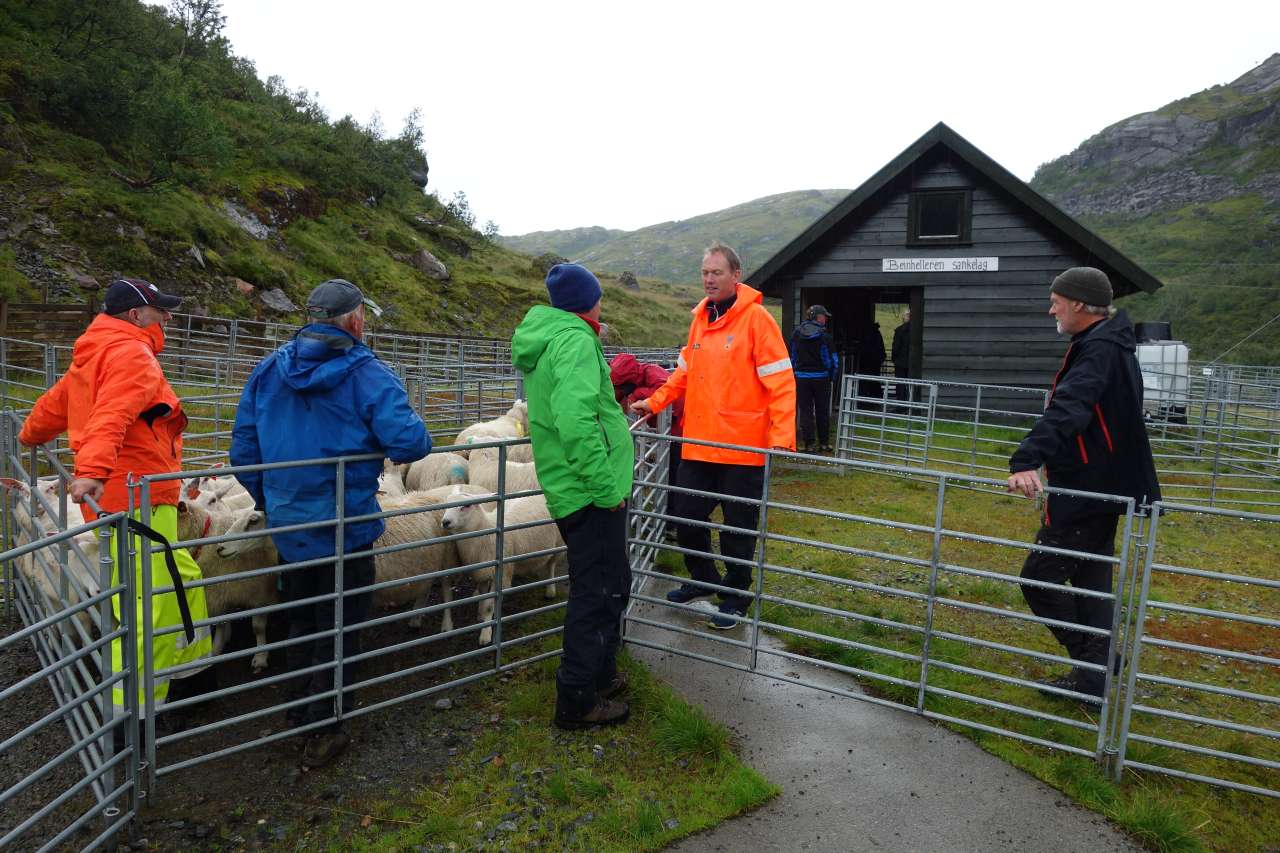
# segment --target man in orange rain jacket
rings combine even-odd
[[[136,277],[114,281],[107,290],[102,311],[74,344],[71,369],[36,402],[18,437],[24,446],[42,445],[66,431],[76,460],[69,496],[78,503],[89,495],[107,512],[128,510],[127,477],[174,472],[181,469],[182,433],[188,421],[177,396],[165,378],[156,356],[164,347],[164,328],[181,299],[160,292],[154,285]],[[152,624],[157,633],[152,644],[155,678],[153,696],[157,706],[168,699],[170,676],[160,671],[211,655],[209,627],[196,628],[193,640],[184,632],[158,633],[183,623],[176,592],[152,597]],[[181,482],[173,479],[152,485],[150,526],[170,541],[177,539],[177,512]],[[191,622],[208,619],[203,588],[189,589],[189,584],[201,579],[200,569],[184,548],[172,551],[185,591]],[[162,548],[155,548],[151,567],[153,588],[173,586]],[[137,627],[142,619],[141,554],[135,572]],[[120,640],[111,643],[112,672],[122,671],[123,655]],[[113,688],[113,701],[120,709],[126,705],[121,682]],[[121,619],[119,596],[112,599],[116,618]],[[143,630],[136,631],[141,667]],[[145,700],[139,676],[140,711]],[[117,554],[113,533],[111,556]],[[118,564],[112,573],[119,578]]]
[[[635,412],[656,412],[684,398],[684,437],[752,447],[795,451],[796,387],[788,350],[777,323],[762,305],[762,294],[741,282],[742,264],[734,250],[717,242],[705,251],[701,272],[706,298],[695,307],[688,340],[668,381],[647,399],[631,404]],[[705,496],[709,492],[757,500],[763,495],[764,455],[748,451],[683,444],[677,485],[701,494],[674,493],[672,515],[700,522],[708,521],[717,503],[721,505],[725,525],[753,530],[758,524],[759,505]],[[722,580],[712,558],[687,554],[684,559],[692,581],[668,592],[667,600],[681,604],[716,593],[704,584],[722,585],[745,591],[750,587],[756,536],[722,531],[720,538],[726,571]],[[723,594],[719,613],[710,621],[713,628],[728,630],[740,623],[752,596]],[[711,554],[711,530],[698,525],[678,525],[677,542],[682,548]]]

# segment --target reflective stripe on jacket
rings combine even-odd
[[[46,443],[66,431],[75,457],[74,476],[101,480],[106,484],[100,507],[109,512],[127,509],[126,476],[175,472],[181,469],[182,433],[187,423],[179,399],[165,378],[156,356],[164,347],[164,331],[158,323],[144,329],[106,314],[99,314],[74,344],[71,367],[57,383],[37,400],[21,431],[20,442],[31,446]],[[177,505],[181,482],[176,480],[151,484],[151,505]]]
[[[654,411],[660,411],[678,398],[684,398],[684,437],[763,448],[777,446],[795,450],[796,391],[792,366],[780,328],[762,304],[762,293],[745,284],[738,284],[736,301],[724,315],[710,322],[704,298],[694,309],[687,344],[682,350],[675,372],[649,399]],[[693,445],[682,446],[681,458],[727,464],[764,465],[763,454]]]

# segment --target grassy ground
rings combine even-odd
[[[766,595],[847,611],[857,617],[829,616],[789,603],[766,603],[762,618],[779,625],[845,641],[845,645],[780,632],[792,650],[863,671],[865,683],[878,694],[914,708],[918,693],[922,631],[929,614],[923,601],[867,588],[866,583],[919,593],[928,592],[933,535],[770,508],[770,533],[833,543],[844,551],[780,541],[768,545]],[[1130,769],[1118,785],[1087,758],[956,725],[982,746],[1112,819],[1153,850],[1260,850],[1280,836],[1280,815],[1274,801]],[[936,636],[931,643],[925,710],[1094,752],[1099,708],[1043,696],[1031,689],[954,669],[961,667],[1035,680],[1063,672],[1063,666]],[[952,602],[932,609],[933,630],[1053,654],[1061,651],[1046,628],[1010,617],[1027,610],[1014,579],[1026,553],[1020,549],[942,537],[939,556],[947,564],[998,573],[993,579],[942,571],[935,591]],[[933,525],[937,485],[872,473],[833,474],[784,471],[773,478],[773,501],[857,513],[902,523]],[[1224,521],[1205,516],[1179,516],[1162,523],[1157,562],[1280,579],[1280,530],[1277,525]],[[945,505],[944,527],[1026,542],[1038,524],[1030,501],[950,486]],[[1276,657],[1280,629],[1152,609],[1146,626],[1150,636]],[[1275,667],[1180,651],[1143,647],[1141,671],[1274,695]],[[1280,591],[1164,573],[1153,578],[1150,599],[1255,615],[1280,612]],[[1280,730],[1280,710],[1270,704],[1139,681],[1137,691],[1142,705]],[[1280,760],[1280,745],[1268,738],[1134,712],[1132,731],[1249,757]],[[1130,741],[1129,759],[1270,788],[1280,787],[1276,771],[1221,758]],[[925,567],[849,548],[926,562]],[[813,573],[817,578],[785,573],[787,569]],[[1023,714],[991,703],[1028,708]],[[840,584],[837,579],[865,584],[860,588]]]
[[[775,795],[779,790],[737,759],[731,748],[729,732],[652,678],[643,667],[624,657],[623,666],[630,683],[631,720],[618,728],[577,733],[561,732],[548,724],[555,693],[555,660],[543,661],[500,680],[492,679],[471,689],[464,704],[490,709],[482,731],[435,779],[323,810],[324,818],[313,823],[306,817],[291,826],[278,848],[320,850],[468,850],[529,849],[613,851],[653,850],[757,806]],[[451,727],[471,725],[438,713],[423,721],[424,737],[439,736]]]

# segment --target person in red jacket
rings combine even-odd
[[[165,343],[164,328],[181,299],[164,293],[144,279],[128,278],[114,281],[105,292],[103,310],[74,344],[71,367],[61,379],[38,399],[24,423],[18,439],[26,446],[45,444],[66,431],[74,457],[74,478],[68,490],[73,502],[92,497],[106,513],[128,509],[127,477],[181,471],[183,431],[188,422],[180,401],[166,379],[157,358]],[[186,633],[166,633],[155,636],[151,647],[156,676],[153,697],[157,706],[168,698],[170,677],[161,670],[210,656],[212,649],[208,626]],[[181,480],[168,480],[151,485],[151,527],[170,541],[177,539],[177,517]],[[192,623],[208,619],[203,588],[189,588],[202,577],[199,567],[184,548],[173,551]],[[157,630],[183,624],[176,592],[152,597],[152,626]],[[151,570],[153,588],[173,586],[162,548],[154,549]],[[142,620],[141,555],[135,568],[137,626]],[[117,639],[111,643],[112,669],[118,673],[122,666],[122,645]],[[113,702],[123,709],[125,702],[120,684],[113,689]],[[112,600],[116,618],[120,620],[120,599]],[[136,635],[141,659],[143,631],[139,628]],[[190,669],[179,676],[185,679],[196,671]],[[116,555],[113,535],[111,554]]]
[[[633,403],[647,399],[669,379],[669,372],[657,364],[641,362],[631,353],[619,353],[610,363],[611,382],[616,398],[624,411],[629,411]],[[671,436],[682,436],[683,399],[676,401],[672,407]],[[680,456],[678,448],[672,447],[669,458],[668,482],[674,485],[677,481]],[[656,426],[656,417],[650,415],[648,426]]]
[[[762,293],[741,282],[742,266],[735,250],[716,242],[704,254],[701,270],[705,297],[694,309],[688,340],[668,381],[648,398],[631,404],[632,411],[654,413],[684,398],[683,430],[684,437],[749,447],[796,450],[796,386],[788,350],[777,323],[762,304]],[[690,491],[675,494],[673,515],[706,523],[717,504],[721,505],[725,525],[755,530],[759,516],[759,504],[707,497],[710,492],[758,501],[763,493],[765,455],[750,451],[682,443],[678,485]],[[685,561],[692,581],[668,592],[667,599],[680,604],[716,593],[705,584],[721,585],[745,591],[750,587],[756,536],[722,531],[720,538],[726,569],[723,581],[711,558],[686,554]],[[751,595],[724,594],[719,614],[712,619],[712,628],[733,629],[745,614]],[[711,553],[711,529],[693,523],[677,526],[678,544],[689,551]]]

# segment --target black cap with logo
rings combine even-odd
[[[114,281],[108,287],[104,297],[103,308],[104,313],[115,315],[133,308],[150,306],[165,310],[173,310],[181,304],[181,297],[162,293],[155,285],[140,278],[122,278]]]

